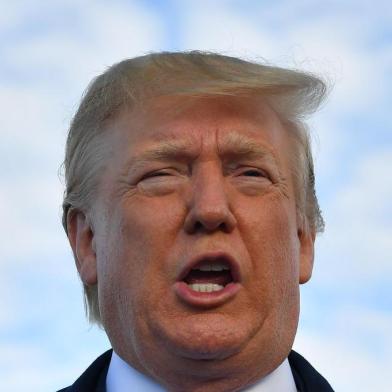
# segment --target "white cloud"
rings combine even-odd
[[[72,384],[89,365],[95,357],[92,355],[99,355],[109,347],[106,339],[100,338],[97,334],[92,334],[94,338],[85,334],[80,334],[79,341],[74,341],[74,352],[72,352],[72,345],[67,352],[59,352],[54,343],[52,347],[44,346],[34,343],[0,343],[2,355],[0,359],[0,373],[2,380],[2,388],[6,391],[23,391],[27,390],[42,391],[54,391]]]
[[[61,225],[60,215],[61,197],[61,192],[57,177],[40,178],[36,175],[26,179],[20,178],[13,182],[8,180],[7,187],[1,186],[3,203],[0,207],[2,221],[7,223],[0,227],[0,235],[3,240],[2,249],[2,257],[0,263],[6,263],[16,259],[27,262],[36,257],[43,259],[64,249],[66,238]]]
[[[337,190],[331,203],[326,209],[327,223],[326,233],[319,240],[320,244],[319,253],[322,257],[321,263],[324,276],[328,274],[331,278],[325,281],[326,286],[336,280],[336,271],[338,271],[341,279],[345,278],[359,282],[366,281],[368,284],[378,278],[388,279],[392,272],[392,265],[389,258],[392,253],[392,227],[391,216],[392,184],[389,180],[392,161],[392,150],[380,148],[380,151],[374,151],[372,155],[363,158],[353,176]]]
[[[183,8],[184,16],[187,27],[183,32],[184,36],[183,38],[185,49],[192,49],[213,50],[226,53],[230,55],[241,55],[248,58],[253,58],[261,55],[267,58],[276,52],[273,41],[269,40],[262,27],[248,22],[228,7],[222,7],[219,2],[210,2],[207,13],[205,3],[199,2],[192,2]]]
[[[58,96],[52,97],[50,92],[30,87],[12,86],[0,88],[0,104],[4,111],[4,115],[1,120],[1,126],[0,133],[2,138],[5,142],[1,148],[10,158],[10,146],[13,151],[12,155],[17,154],[21,158],[34,155],[38,158],[49,156],[54,150],[58,154],[62,153],[61,139],[63,127],[60,100]],[[22,161],[21,164],[26,163]]]
[[[345,391],[349,392],[372,391],[388,392],[392,383],[392,377],[390,371],[392,367],[392,341],[390,332],[392,327],[392,317],[390,313],[378,312],[360,307],[343,307],[333,317],[333,328],[329,330],[299,329],[294,348],[306,358],[331,384],[336,391]],[[382,345],[380,350],[376,345]]]

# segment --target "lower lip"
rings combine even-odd
[[[174,290],[176,294],[181,300],[190,305],[198,307],[214,307],[219,306],[234,298],[237,293],[241,287],[239,283],[230,283],[225,286],[222,290],[210,292],[198,292],[193,290],[184,282],[181,281],[174,284]]]

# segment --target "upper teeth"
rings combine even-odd
[[[219,271],[228,270],[230,269],[226,264],[222,263],[211,263],[207,264],[204,264],[199,267],[195,268],[193,268],[194,270],[209,271]]]

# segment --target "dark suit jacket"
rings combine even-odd
[[[298,392],[333,392],[333,390],[327,381],[299,354],[292,350],[288,358],[297,388]],[[57,392],[106,392],[106,377],[112,353],[112,350],[109,350],[95,360],[85,372],[70,386]]]

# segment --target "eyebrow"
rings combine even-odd
[[[167,140],[156,145],[152,148],[143,152],[138,158],[138,160],[169,160],[173,158],[179,159],[197,156],[197,151],[191,151],[195,149],[194,148],[191,143],[177,141],[173,141]]]
[[[148,162],[157,161],[167,162],[172,161],[182,161],[187,162],[198,158],[199,152],[197,147],[191,140],[185,141],[181,141],[172,139],[162,141],[145,151],[130,158],[127,162],[125,167],[126,171],[132,170],[136,170],[141,166]],[[252,160],[263,160],[279,168],[278,162],[272,149],[266,145],[255,141],[251,138],[245,135],[240,134],[236,132],[232,132],[227,135],[220,146],[218,143],[218,155],[224,160],[238,160],[243,159]]]
[[[275,165],[278,169],[279,167],[278,160],[275,153],[272,148],[263,143],[257,142],[254,139],[242,134],[235,132],[229,133],[219,148],[219,155],[225,158],[236,159],[263,160]]]
[[[198,154],[194,147],[191,143],[172,140],[166,140],[144,151],[143,152],[132,157],[128,160],[125,166],[125,171],[136,170],[141,166],[148,162],[157,161],[157,162],[161,161],[166,162],[175,160],[178,161],[188,161],[196,158]]]

